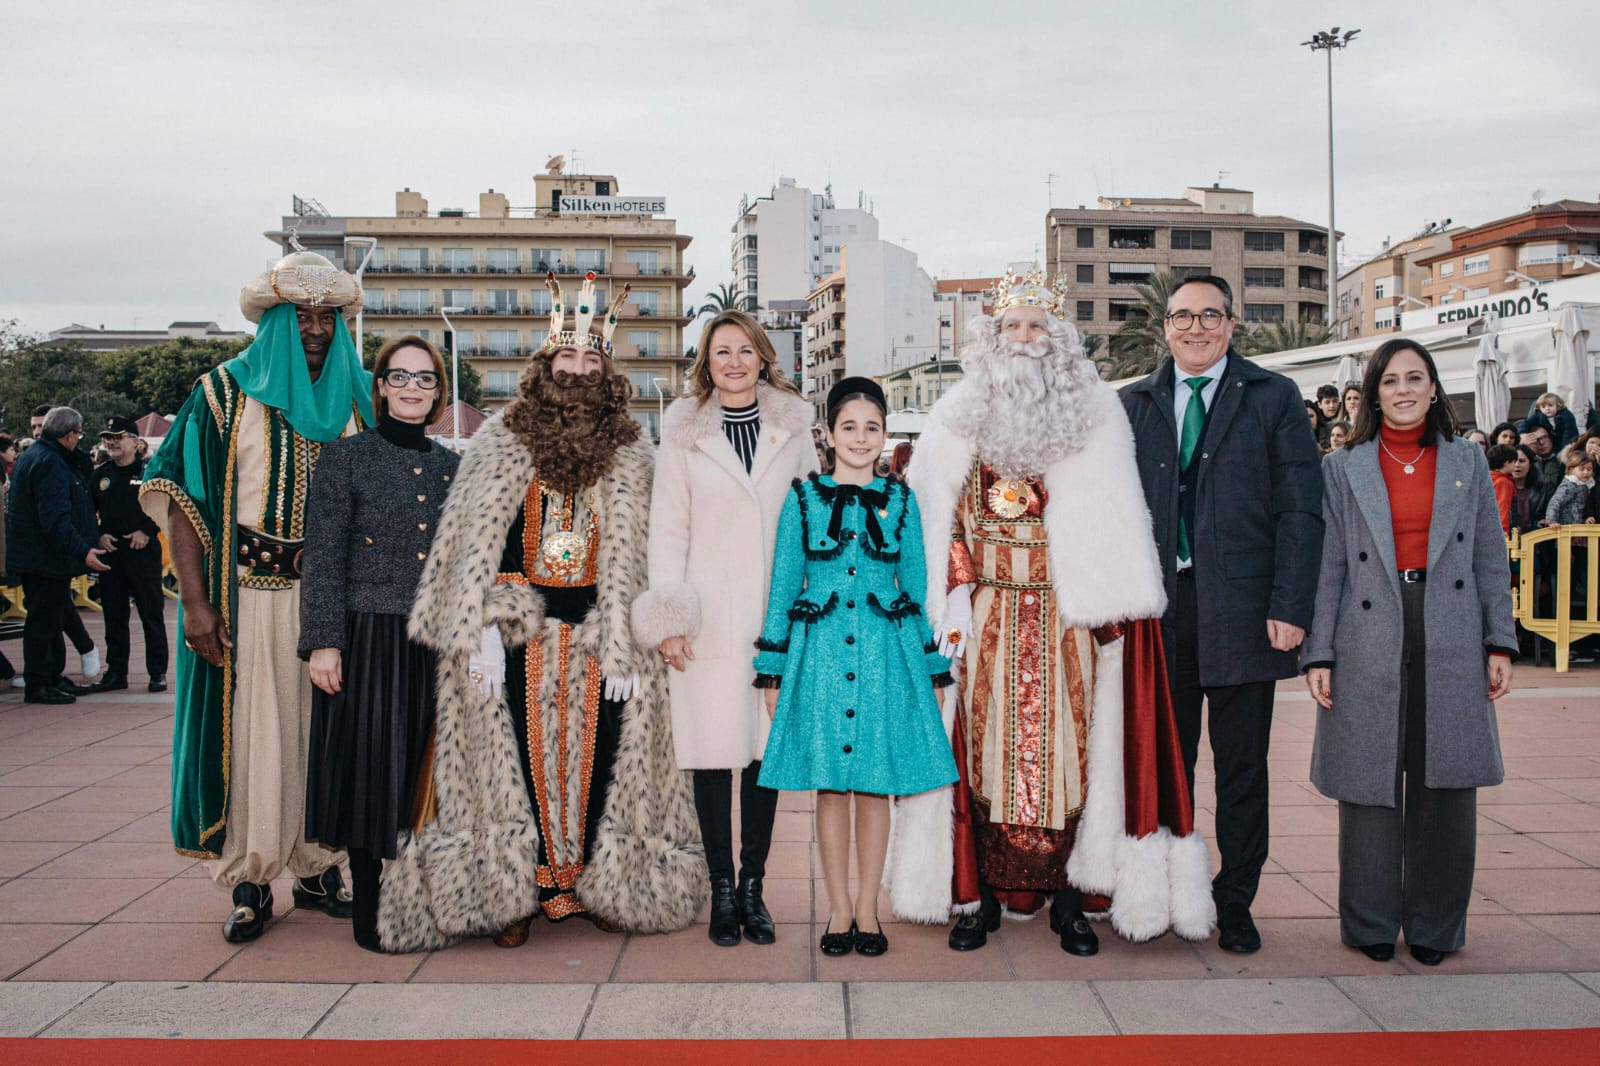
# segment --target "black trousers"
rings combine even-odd
[[[95,647],[88,633],[85,625],[76,608],[71,606],[70,579],[69,581],[69,608],[63,618],[62,631],[66,639],[70,640],[77,652],[81,655],[90,651]],[[63,646],[62,651],[62,658],[63,671],[65,663]]]
[[[1275,683],[1270,681],[1228,686],[1201,686],[1199,669],[1197,593],[1191,571],[1180,571],[1172,610],[1176,640],[1174,673],[1171,683],[1175,716],[1191,800],[1194,792],[1194,771],[1202,725],[1202,703],[1208,706],[1210,740],[1216,779],[1216,836],[1222,866],[1213,880],[1213,895],[1219,910],[1234,902],[1248,907],[1253,901],[1268,852],[1269,828],[1268,754]]]
[[[65,646],[62,638],[64,625],[69,616],[81,627],[82,623],[72,605],[70,578],[22,574],[21,579],[27,613],[23,630],[24,675],[29,687],[41,687],[50,684],[63,675],[65,667]]]
[[[1423,608],[1425,584],[1402,584],[1403,633],[1400,716],[1396,724],[1399,739],[1393,807],[1339,803],[1340,913],[1341,938],[1348,946],[1393,943],[1402,930],[1407,944],[1454,952],[1464,946],[1466,917],[1475,869],[1476,823],[1476,789],[1435,789],[1426,787],[1426,662]]]
[[[154,538],[146,548],[137,551],[125,546],[104,557],[110,568],[98,577],[106,636],[108,673],[127,675],[131,645],[129,631],[129,603],[131,599],[138,613],[145,639],[145,664],[148,675],[167,673],[169,656],[164,619],[164,600],[161,587],[161,549],[159,543]]]
[[[710,878],[734,878],[732,850],[732,770],[698,769],[694,772],[694,797]],[[740,837],[741,841],[739,879],[764,876],[766,859],[769,853],[778,797],[778,791],[758,785],[761,760],[755,760],[741,771],[740,796]]]

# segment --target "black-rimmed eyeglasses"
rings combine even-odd
[[[1165,318],[1177,330],[1188,330],[1197,319],[1204,330],[1213,331],[1219,328],[1230,316],[1214,309],[1207,309],[1197,314],[1186,309],[1169,313]]]
[[[397,368],[392,368],[385,371],[382,376],[385,383],[392,388],[404,388],[410,381],[415,381],[418,387],[426,391],[431,391],[437,388],[440,382],[439,376],[436,372],[429,370],[413,372]]]

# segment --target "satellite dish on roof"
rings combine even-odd
[[[566,163],[564,155],[558,154],[547,161],[546,166],[548,172],[560,174],[563,171]]]

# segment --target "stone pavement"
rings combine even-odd
[[[62,708],[24,705],[21,690],[0,689],[0,1036],[393,1037],[899,1037],[1600,1027],[1600,671],[1523,668],[1499,713],[1508,781],[1480,792],[1478,872],[1466,949],[1430,971],[1401,950],[1395,962],[1379,965],[1339,944],[1336,915],[1336,810],[1307,783],[1314,708],[1297,682],[1281,686],[1273,738],[1272,850],[1255,911],[1266,947],[1243,958],[1169,936],[1147,945],[1125,944],[1101,926],[1102,954],[1084,961],[1063,954],[1042,920],[1006,923],[984,951],[960,955],[945,948],[945,929],[887,923],[892,950],[880,959],[822,957],[814,947],[827,911],[807,794],[783,795],[769,870],[767,901],[780,925],[777,945],[717,948],[698,926],[667,936],[608,935],[581,921],[536,925],[526,947],[503,951],[483,939],[416,956],[379,957],[356,948],[346,927],[319,914],[285,909],[253,945],[229,945],[218,930],[230,904],[197,862],[172,853],[167,833],[171,697],[147,694],[139,671],[129,692],[88,697]],[[1211,834],[1211,778],[1203,756],[1198,794],[1200,828]],[[274,886],[279,908],[290,907],[289,883]],[[98,642],[99,616],[84,614]]]

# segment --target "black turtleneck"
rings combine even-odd
[[[399,447],[419,452],[428,452],[432,446],[426,435],[426,422],[412,423],[397,420],[386,412],[380,416],[377,428],[378,432],[386,441]]]

